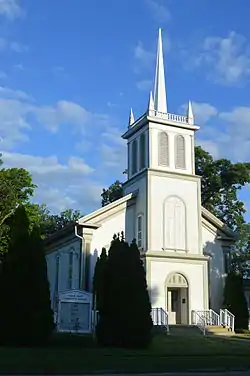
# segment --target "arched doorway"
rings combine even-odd
[[[166,280],[166,306],[169,316],[169,324],[189,324],[189,298],[188,283],[186,278],[180,273],[171,273]]]

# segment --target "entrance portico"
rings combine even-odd
[[[182,274],[178,273],[172,273],[167,277],[166,284],[166,309],[168,313],[169,317],[169,324],[185,324],[185,325],[189,324],[189,298],[188,283],[186,278]]]

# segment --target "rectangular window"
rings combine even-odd
[[[72,289],[72,285],[73,269],[73,254],[72,251],[69,255],[69,259],[68,272],[68,289]]]
[[[143,244],[141,243],[143,242],[142,235],[142,215],[140,215],[138,216],[137,225],[137,241],[138,245],[137,243],[139,249],[141,249]]]

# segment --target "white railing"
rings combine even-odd
[[[195,312],[196,312],[205,319],[206,326],[219,326],[221,325],[220,321],[220,317],[216,312],[211,309],[207,310],[195,310]]]
[[[164,120],[168,120],[176,122],[188,124],[188,117],[183,115],[179,115],[168,113],[164,113],[154,110],[149,110],[148,113],[148,115],[153,117],[155,116],[160,118]]]
[[[193,310],[192,313],[192,325],[195,325],[202,331],[203,335],[206,335],[206,315],[204,315],[204,312],[206,311],[199,311]]]
[[[234,332],[234,329],[235,317],[231,312],[226,309],[220,309],[220,321],[221,325],[229,329],[233,332]]]
[[[153,320],[153,325],[165,327],[165,328],[168,334],[169,332],[169,326],[168,313],[162,308],[152,308],[151,312],[152,322]]]

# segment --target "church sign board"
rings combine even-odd
[[[91,325],[92,321],[92,316],[91,318],[92,310],[92,294],[81,290],[70,290],[65,292],[60,293],[59,298],[58,315],[58,319],[57,328],[59,332],[80,333],[90,333],[92,329]]]

